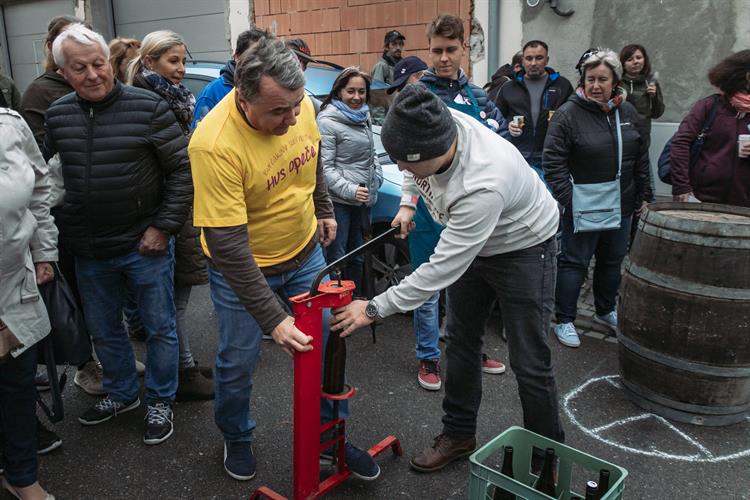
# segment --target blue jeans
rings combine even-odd
[[[33,346],[16,358],[10,357],[0,368],[0,446],[4,459],[5,477],[12,486],[25,487],[34,483],[37,479],[36,404],[37,395],[34,382],[37,364],[37,348]]]
[[[439,360],[441,356],[441,352],[438,345],[439,337],[439,293],[434,295],[420,306],[414,310],[413,317],[416,340],[416,357],[420,360]]]
[[[250,414],[250,401],[253,383],[253,376],[260,348],[263,332],[255,320],[246,310],[221,273],[213,266],[209,266],[209,281],[212,299],[218,319],[219,341],[215,371],[215,390],[214,419],[226,441],[250,441],[256,425]],[[311,256],[296,270],[266,278],[269,287],[280,295],[291,297],[309,291],[315,277],[326,266],[322,249],[318,245]],[[323,316],[323,348],[320,355],[324,352],[329,333],[330,311],[326,309]],[[332,406],[328,400],[321,400],[321,420],[331,420]],[[348,414],[348,401],[341,401],[338,416],[346,418]]]
[[[177,387],[178,347],[176,328],[173,279],[174,257],[174,239],[170,238],[166,254],[158,256],[145,256],[140,254],[136,248],[126,255],[107,259],[91,259],[76,257],[77,278],[83,304],[86,323],[94,342],[95,349],[103,369],[103,387],[111,399],[120,402],[130,402],[138,396],[139,386],[133,350],[122,323],[122,312],[126,288],[131,283],[146,335],[147,360],[145,377],[146,401],[173,401]]]
[[[433,359],[440,359],[441,353],[439,346],[439,293],[433,296],[415,310],[413,314],[416,342],[416,355],[418,360]],[[408,239],[412,269],[416,270],[419,266],[428,261],[438,243],[443,227],[432,218],[424,202],[420,196],[417,205],[414,220],[416,227],[410,234]]]
[[[593,289],[596,314],[601,316],[612,312],[616,305],[616,298],[621,278],[621,265],[628,249],[632,216],[622,217],[621,228],[613,230],[580,233],[574,234],[572,220],[564,217],[562,225],[561,251],[558,257],[558,268],[556,294],[556,317],[558,323],[566,323],[575,321],[577,311],[577,303],[581,288],[586,278],[591,257],[596,256],[593,279]]]
[[[369,207],[333,203],[337,228],[336,238],[326,249],[326,259],[329,264],[362,245],[364,241],[363,235],[365,220],[369,221]],[[361,293],[362,279],[364,260],[364,255],[360,255],[348,261],[342,270],[342,278],[354,281],[357,287],[357,292]]]

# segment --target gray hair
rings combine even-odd
[[[609,49],[598,49],[583,62],[581,69],[582,78],[584,77],[587,70],[599,66],[600,64],[604,64],[612,70],[615,82],[619,82],[621,80],[622,68],[618,55],[613,51]]]
[[[254,102],[260,98],[260,83],[263,76],[270,77],[279,85],[289,90],[297,90],[305,85],[304,73],[297,57],[291,49],[281,40],[274,37],[263,37],[242,54],[235,73],[235,83],[237,90],[243,98],[249,102]]]
[[[65,41],[69,40],[84,45],[90,45],[99,44],[104,53],[105,59],[109,60],[110,53],[108,45],[101,35],[79,23],[75,23],[70,25],[59,34],[55,39],[52,45],[52,53],[55,64],[59,67],[63,67],[65,60],[62,45]]]

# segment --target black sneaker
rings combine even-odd
[[[257,464],[250,441],[242,441],[240,442],[225,442],[224,447],[224,468],[229,476],[237,480],[244,481],[253,479],[256,474],[256,466]]]
[[[36,425],[37,449],[37,454],[42,455],[50,452],[58,448],[62,445],[62,440],[56,433],[46,427],[37,416]]]
[[[378,478],[380,474],[380,468],[371,455],[366,451],[360,449],[347,442],[345,444],[345,457],[346,465],[353,476],[366,481],[372,481]],[[321,465],[332,463],[333,448],[329,448],[320,454]]]
[[[148,404],[145,418],[146,424],[143,440],[146,445],[154,445],[159,444],[169,438],[173,433],[173,414],[171,404],[165,401],[155,401]]]
[[[107,396],[96,403],[82,415],[78,419],[81,424],[86,425],[96,425],[107,421],[121,413],[127,412],[136,408],[140,405],[140,401],[137,396],[133,401],[125,403],[118,402],[111,399]]]

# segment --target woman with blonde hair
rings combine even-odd
[[[213,399],[214,394],[211,368],[199,368],[193,358],[189,344],[186,313],[192,286],[208,283],[206,262],[200,243],[200,230],[193,227],[192,212],[175,240],[175,302],[177,313],[177,330],[180,354],[179,365],[179,377],[176,401]],[[184,39],[176,33],[164,29],[147,34],[143,39],[138,57],[129,62],[127,83],[156,93],[168,102],[185,135],[190,135],[195,103],[194,95],[181,83],[184,76],[187,50]]]
[[[114,38],[109,42],[110,55],[109,59],[117,79],[122,82],[126,82],[126,74],[128,63],[138,56],[141,43],[139,40],[131,38]]]

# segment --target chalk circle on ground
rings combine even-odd
[[[750,457],[750,417],[743,422],[725,427],[705,427],[672,422],[656,414],[645,412],[630,401],[625,394],[619,381],[620,375],[607,375],[590,379],[567,393],[563,400],[563,409],[572,423],[587,435],[603,443],[626,452],[665,459],[698,463],[718,463]]]

